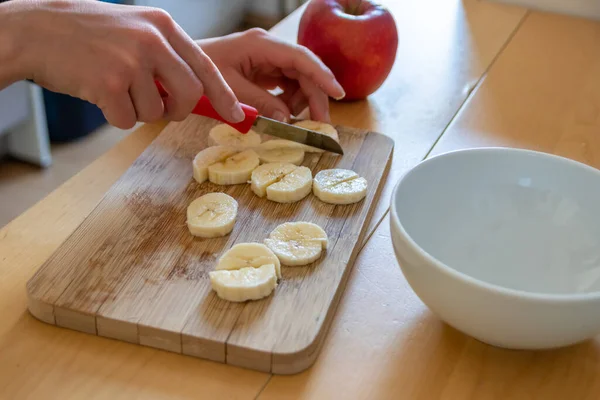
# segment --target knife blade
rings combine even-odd
[[[241,104],[243,110],[245,115],[245,119],[238,123],[232,123],[227,121],[220,116],[213,107],[209,99],[203,95],[198,102],[192,111],[193,114],[204,116],[220,121],[231,126],[243,134],[247,133],[251,129],[255,130],[256,132],[292,141],[342,155],[344,154],[342,147],[336,140],[329,136],[321,133],[271,119],[258,115],[257,109],[245,104]],[[157,80],[156,85],[162,97],[167,97],[168,93]]]
[[[335,139],[325,134],[281,122],[258,115],[253,124],[253,130],[257,132],[287,140],[293,141],[299,143],[342,155],[344,154],[342,147]]]

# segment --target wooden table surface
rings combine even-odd
[[[145,125],[0,231],[0,399],[65,399],[69,398],[146,399],[293,399],[455,399],[595,399],[600,397],[600,345],[595,341],[551,352],[523,352],[503,350],[484,345],[444,325],[424,306],[408,286],[393,254],[387,218],[390,191],[401,174],[429,155],[461,148],[496,145],[534,149],[563,155],[600,168],[600,22],[536,12],[480,0],[388,0],[399,26],[400,42],[396,66],[383,87],[365,102],[332,105],[333,123],[375,130],[393,137],[396,143],[393,165],[368,238],[358,258],[320,356],[312,368],[294,376],[273,376],[45,325],[28,315],[24,283],[91,211],[111,185],[166,125]],[[272,30],[275,34],[294,42],[299,18],[298,11]]]

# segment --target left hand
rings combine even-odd
[[[206,54],[211,58],[239,100],[258,109],[261,115],[281,121],[289,121],[291,115],[297,115],[309,106],[311,119],[330,123],[329,110],[329,96],[338,99],[343,98],[345,93],[329,68],[315,55],[303,46],[287,43],[271,35],[261,29],[251,29],[241,33],[236,33],[219,38],[199,40],[198,43]],[[284,92],[276,96],[268,92],[278,87]]]

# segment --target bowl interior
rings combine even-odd
[[[530,292],[550,294],[569,294],[600,291],[600,171],[572,161],[546,154],[514,149],[475,149],[444,154],[425,161],[409,172],[398,185],[393,201],[400,224],[409,236],[420,248],[446,266],[485,282],[508,288]]]

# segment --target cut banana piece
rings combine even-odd
[[[284,176],[294,171],[297,167],[296,165],[288,163],[267,163],[269,164],[264,164],[256,168],[251,175],[251,189],[258,197],[266,197],[266,190],[268,186],[281,180]]]
[[[208,142],[210,146],[215,146],[220,145],[232,147],[243,150],[249,148],[257,147],[261,142],[261,138],[259,134],[252,130],[250,130],[244,134],[241,133],[234,128],[226,124],[218,124],[211,129],[209,133]]]
[[[277,278],[275,264],[266,264],[257,268],[253,267],[247,267],[236,270],[224,270],[210,271],[209,275],[212,289],[216,292],[219,297],[225,300],[235,302],[243,302],[249,300],[257,300],[269,296],[277,286]]]
[[[277,162],[286,163],[290,163],[295,165],[299,165],[303,163],[305,152],[300,146],[291,146],[286,144],[287,140],[272,140],[263,143],[255,149],[257,152],[262,163],[273,163]]]
[[[235,148],[224,146],[215,146],[206,148],[199,152],[195,157],[193,161],[193,178],[199,183],[205,182],[208,178],[208,167],[213,164],[220,162],[237,152]]]
[[[230,196],[224,193],[209,193],[194,200],[187,208],[187,225],[192,235],[204,238],[222,237],[230,233],[234,226],[236,219],[238,208],[238,204],[236,200]]]
[[[342,205],[355,203],[360,201],[366,196],[367,190],[367,180],[353,171],[344,169],[330,169],[321,171],[315,175],[313,186],[313,192],[321,201],[332,204],[338,204]]]
[[[300,200],[307,196],[312,191],[312,173],[310,169],[303,166],[296,167],[292,172],[282,177],[279,181],[270,185],[266,189],[266,196],[269,200],[280,203],[292,203]]]
[[[309,264],[320,258],[323,249],[327,249],[328,238],[326,232],[319,226],[313,223],[305,222],[289,222],[280,225],[272,231],[268,239],[263,241],[275,254],[283,265],[292,266],[300,266]]]
[[[293,124],[302,128],[322,133],[333,138],[339,142],[339,138],[338,133],[334,126],[323,122],[310,120],[299,121]],[[316,152],[321,153],[325,150],[306,145],[299,144],[304,151],[309,152]]]
[[[218,270],[236,270],[248,267],[258,268],[267,264],[274,264],[277,278],[281,278],[281,271],[279,259],[277,257],[267,246],[261,243],[240,243],[235,245],[221,256],[215,269]]]
[[[251,178],[252,171],[259,166],[259,158],[255,151],[249,149],[235,154],[224,159],[224,160],[209,166],[208,169],[209,180],[214,183],[220,185],[232,185],[236,184],[247,183]]]

